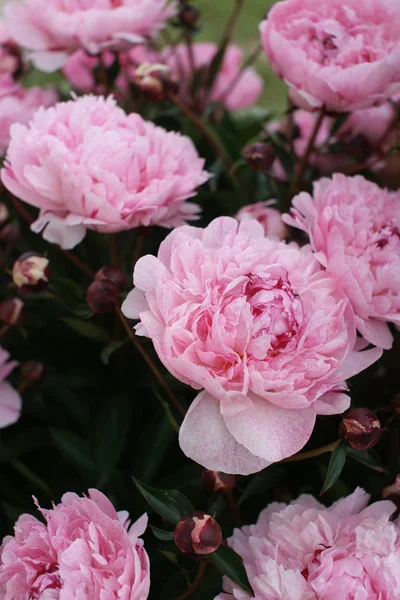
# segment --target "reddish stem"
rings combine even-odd
[[[187,589],[184,594],[183,594],[176,600],[184,600],[194,593],[200,584],[204,574],[207,563],[204,561],[200,561],[199,568],[196,577],[194,581]]]

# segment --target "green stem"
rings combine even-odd
[[[307,166],[309,162],[309,159],[314,149],[315,142],[322,123],[325,116],[325,109],[326,108],[322,107],[319,112],[318,116],[315,122],[313,130],[305,151],[296,169],[292,187],[291,192],[291,197],[297,194],[300,190],[302,185],[304,173]]]
[[[295,455],[282,460],[279,464],[297,462],[315,457],[326,453],[333,452],[339,444],[340,444],[341,440],[336,440],[335,442],[319,448],[310,451],[299,453]]]

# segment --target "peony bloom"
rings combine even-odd
[[[21,2],[13,0],[6,5],[5,10],[8,26],[13,37],[19,44],[32,52],[32,56],[37,66],[46,71],[54,71],[64,65],[69,55],[79,49],[84,49],[90,54],[96,54],[106,49],[117,50],[133,43],[143,42],[143,40],[156,34],[176,11],[175,3],[165,0],[78,0],[69,3],[62,0],[25,0]]]
[[[392,337],[386,322],[400,323],[400,195],[383,189],[360,176],[352,177],[337,174],[331,179],[324,178],[315,183],[313,197],[306,193],[301,193],[293,199],[292,216],[284,215],[285,222],[309,233],[312,247],[317,258],[326,269],[329,275],[336,280],[348,297],[356,315],[357,328],[365,339],[382,348],[391,348]]]
[[[130,319],[140,319],[136,334],[150,337],[161,361],[174,376],[201,391],[188,411],[180,432],[180,443],[184,453],[210,470],[246,474],[257,471],[300,450],[310,437],[317,414],[337,414],[348,408],[345,380],[364,369],[380,357],[381,350],[355,351],[356,333],[353,312],[340,288],[321,269],[308,246],[302,249],[265,238],[263,227],[255,220],[245,220],[240,223],[230,217],[219,217],[204,229],[185,226],[175,229],[160,246],[158,257],[144,256],[135,264],[134,288],[123,304],[123,312]]]
[[[72,248],[82,241],[88,228],[103,232],[115,232],[153,224],[171,228],[180,225],[187,219],[193,219],[198,211],[197,205],[183,201],[195,194],[195,189],[209,179],[209,175],[203,170],[204,162],[189,139],[174,132],[167,132],[133,113],[127,115],[116,104],[113,98],[85,96],[36,113],[29,126],[15,125],[11,128],[11,139],[5,167],[2,171],[2,180],[7,189],[26,202],[40,209],[40,216],[31,228],[37,232],[44,230],[43,236],[47,241],[58,244],[65,248]]]
[[[13,424],[19,420],[22,406],[22,401],[18,392],[9,384],[4,380],[18,364],[16,361],[11,361],[7,362],[9,358],[9,354],[7,351],[0,347],[0,429]]]
[[[384,102],[400,90],[400,41],[398,33],[400,26],[400,6],[397,0],[331,0],[324,2],[317,0],[285,0],[274,5],[260,27],[262,44],[275,73],[290,86],[293,99],[298,105],[314,109],[323,106],[331,111],[344,112],[373,106]]]
[[[144,600],[148,597],[150,582],[149,560],[140,537],[146,529],[147,519],[145,514],[131,526],[127,511],[116,512],[110,501],[99,491],[92,489],[87,497],[82,498],[74,493],[68,493],[63,496],[61,502],[50,510],[39,509],[45,520],[45,524],[28,514],[22,515],[15,524],[14,535],[5,538],[0,549],[0,597],[4,600],[30,599],[53,600],[97,599]]]
[[[277,202],[274,200],[267,200],[269,201],[260,202],[242,207],[234,217],[240,222],[247,219],[255,219],[263,226],[265,235],[271,239],[284,240],[288,234],[288,230],[282,219],[282,215],[280,211],[274,208],[270,208]]]
[[[390,518],[396,507],[391,501],[379,501],[367,507],[369,496],[358,487],[352,494],[327,508],[310,495],[303,495],[288,505],[277,503],[270,504],[260,515],[256,524],[235,530],[228,544],[242,556],[247,573],[254,592],[254,600],[391,600],[400,597],[400,548],[399,521],[391,522]],[[227,593],[219,595],[215,600],[246,600],[251,598],[225,577],[224,588]]]
[[[262,79],[253,68],[246,68],[239,78],[240,69],[243,58],[243,51],[235,45],[228,46],[219,72],[216,78],[211,92],[207,98],[203,89],[198,92],[196,101],[194,103],[191,92],[192,76],[192,65],[187,45],[181,44],[174,47],[168,47],[158,54],[151,50],[147,50],[144,46],[133,48],[128,54],[124,61],[127,68],[127,73],[133,76],[132,69],[128,67],[142,63],[140,62],[164,63],[169,67],[171,79],[179,83],[179,94],[182,101],[190,105],[195,103],[195,108],[199,105],[217,103],[221,103],[230,111],[246,108],[256,103],[262,93],[263,85]],[[193,61],[196,72],[208,68],[217,51],[217,45],[213,43],[201,42],[192,45]]]

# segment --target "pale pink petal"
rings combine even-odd
[[[19,420],[22,407],[22,401],[19,393],[11,386],[6,382],[2,381],[0,384],[0,428],[3,428],[13,424]]]

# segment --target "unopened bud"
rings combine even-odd
[[[178,14],[179,19],[181,24],[186,27],[191,28],[196,24],[200,17],[200,12],[197,8],[190,4],[186,4],[181,7]]]
[[[101,314],[113,311],[119,301],[120,293],[119,287],[111,281],[104,279],[97,279],[88,288],[86,294],[86,300],[93,313]]]
[[[20,258],[14,263],[12,275],[15,285],[22,291],[41,291],[45,289],[49,282],[50,273],[49,268],[49,260],[38,253],[33,252],[29,252],[20,256]]]
[[[201,511],[194,511],[184,516],[176,525],[174,533],[174,540],[177,547],[180,551],[187,556],[194,558],[200,558],[214,553],[220,546],[223,540],[221,528],[215,519]]]
[[[2,225],[8,220],[9,216],[9,212],[5,204],[1,203],[0,204],[0,225]]]
[[[276,157],[273,147],[269,144],[261,142],[256,142],[245,147],[243,151],[243,156],[247,163],[253,170],[262,172],[271,169]]]
[[[176,92],[176,84],[170,80],[169,76],[170,70],[168,66],[160,63],[155,64],[143,63],[137,67],[134,76],[134,81],[141,90],[145,96],[147,98],[154,101],[160,101],[164,99],[170,91]]]
[[[205,488],[211,491],[219,491],[231,489],[235,487],[236,479],[235,475],[231,475],[216,471],[212,471],[204,469],[201,476],[202,483]]]
[[[339,428],[339,434],[341,438],[346,440],[351,447],[357,450],[366,450],[376,445],[380,438],[381,432],[381,426],[379,420],[374,412],[366,408],[357,408],[349,411],[343,418]]]
[[[13,298],[0,302],[0,320],[5,323],[9,325],[14,326],[18,324],[21,320],[24,305],[23,301],[18,298]]]
[[[103,267],[96,273],[95,278],[97,280],[106,280],[110,281],[119,288],[127,287],[128,281],[126,276],[122,270],[118,268],[114,267]]]
[[[21,374],[23,381],[28,383],[31,385],[39,384],[43,381],[45,373],[44,366],[41,362],[31,360],[25,362],[22,366],[21,370]]]
[[[6,223],[0,230],[0,242],[7,244],[11,244],[16,242],[20,240],[21,236],[21,232],[20,228],[17,224],[11,223]]]

